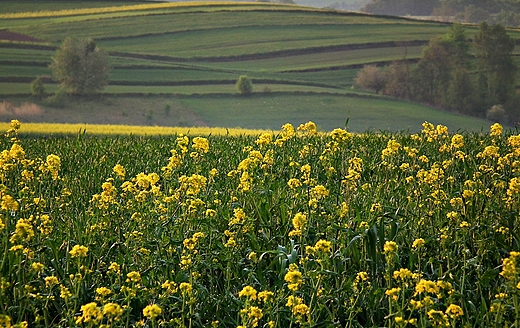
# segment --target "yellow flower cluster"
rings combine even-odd
[[[294,228],[293,230],[289,232],[289,236],[301,236],[303,231],[306,229],[307,225],[307,219],[306,215],[300,212],[299,212],[293,217],[292,222]]]
[[[162,308],[156,304],[146,306],[143,310],[143,315],[148,318],[152,320],[154,320],[154,319],[162,314]]]
[[[79,258],[86,257],[88,252],[88,248],[85,246],[79,245],[75,245],[70,252],[69,252],[72,258],[76,258],[77,257]]]
[[[315,123],[311,121],[308,122],[300,125],[297,129],[299,131],[305,132],[309,134],[309,135],[313,135],[317,134],[317,127]]]
[[[205,237],[204,233],[200,232],[195,232],[191,238],[188,238],[183,241],[183,244],[185,248],[192,251],[196,246],[199,240]]]
[[[284,280],[288,283],[287,288],[294,292],[298,290],[303,284],[302,273],[298,270],[298,266],[295,264],[290,264],[288,272],[284,275]]]

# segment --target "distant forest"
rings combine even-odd
[[[433,18],[444,21],[467,23],[479,23],[483,21],[493,24],[497,23],[506,26],[520,26],[520,0],[373,0],[364,7],[361,11],[377,14],[404,16],[406,15],[417,16],[433,16]]]

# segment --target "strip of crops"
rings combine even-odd
[[[520,136],[503,132],[499,124],[492,125],[490,132],[475,134],[450,134],[445,126],[424,123],[420,133],[365,134],[355,135],[341,129],[318,135],[312,121],[297,128],[285,124],[280,132],[251,136],[90,137],[82,134],[73,137],[17,138],[19,123],[15,120],[2,142],[1,246],[4,250],[1,265],[1,319],[4,326],[15,324],[34,326],[100,326],[254,327],[443,326],[498,327],[519,325],[518,289],[520,280],[519,215],[520,183],[517,170],[520,153]]]
[[[379,48],[376,46],[372,48],[356,50],[334,51],[316,53],[302,54],[261,59],[248,59],[225,62],[205,62],[197,63],[210,67],[217,67],[223,69],[238,69],[248,71],[260,70],[269,72],[284,71],[308,70],[315,69],[324,69],[338,67],[343,67],[351,65],[356,65],[398,60],[402,60],[406,55],[408,59],[419,58],[424,46],[413,46],[405,48],[403,47],[383,47]]]
[[[303,25],[354,24],[407,24],[406,20],[396,20],[377,18],[364,15],[327,15],[317,12],[253,11],[236,11],[225,12],[198,12],[194,13],[178,12],[173,12],[169,15],[159,15],[151,17],[147,15],[134,17],[123,17],[98,20],[94,26],[91,21],[81,22],[76,21],[69,23],[64,22],[56,25],[39,22],[32,27],[17,30],[23,33],[36,34],[43,38],[54,38],[51,40],[58,40],[66,35],[69,30],[83,36],[86,31],[90,31],[90,36],[105,38],[137,36],[144,34],[154,33],[159,34],[190,30],[220,28],[234,26],[248,26],[252,25],[263,26]]]
[[[317,81],[334,85],[341,85],[350,87],[353,83],[354,78],[357,76],[358,69],[340,69],[336,70],[326,70],[314,72],[301,72],[283,73],[278,76],[290,80]]]
[[[12,65],[0,65],[0,79],[8,77],[26,77],[34,79],[38,76],[45,75],[49,76],[51,73],[50,69],[46,65],[40,66],[30,66],[24,65],[26,66]]]
[[[231,28],[181,32],[171,35],[144,36],[138,39],[122,39],[98,42],[104,48],[113,51],[119,51],[162,54],[177,57],[209,57],[264,53],[292,49],[302,49],[320,46],[324,47],[334,45],[359,44],[367,43],[367,39],[372,43],[391,41],[396,41],[396,33],[399,33],[399,41],[427,40],[433,35],[442,33],[446,28],[441,26],[423,29],[419,27],[392,25],[387,26],[369,25],[354,25],[350,26],[271,26],[259,28],[255,27]],[[144,50],[136,44],[149,44],[150,48]]]
[[[216,80],[227,79],[236,80],[240,74],[237,73],[223,72],[208,70],[174,68],[172,69],[164,69],[156,68],[158,69],[115,68],[111,74],[111,80],[115,81],[120,80],[133,81],[147,83],[145,82],[164,81],[177,81]]]
[[[0,82],[0,95],[30,95],[31,93],[30,86],[30,82],[22,82],[24,83],[16,82]],[[58,90],[57,85],[51,84],[46,84],[46,92],[54,92]],[[33,79],[37,77],[34,75]]]
[[[1,13],[21,13],[25,12],[49,10],[53,11],[62,10],[66,9],[66,10],[83,8],[102,7],[109,7],[114,5],[114,1],[98,1],[94,2],[90,1],[57,2],[47,2],[43,3],[37,0],[19,0],[15,2],[6,2],[2,3]],[[135,1],[118,1],[122,5],[126,5],[135,4]]]
[[[102,24],[106,21],[122,19],[126,20],[129,25],[133,20],[142,17],[146,17],[147,22],[161,16],[173,14],[187,14],[204,12],[205,13],[212,13],[231,12],[236,13],[259,12],[285,12],[289,13],[309,12],[314,13],[320,10],[303,7],[297,7],[293,6],[287,7],[275,4],[260,6],[249,5],[243,6],[237,2],[232,6],[219,6],[219,5],[203,7],[186,5],[185,7],[174,8],[169,10],[165,9],[150,11],[137,11],[117,12],[101,14],[63,16],[31,18],[20,18],[11,20],[7,20],[0,22],[0,27],[8,27],[17,28],[17,31],[24,32],[28,29],[37,32],[37,27],[40,26],[44,28],[50,27],[54,24],[74,25],[79,24],[92,27],[91,21],[97,21]]]
[[[41,62],[50,62],[52,56],[54,55],[55,51],[36,50],[28,49],[24,49],[8,48],[0,47],[0,57],[2,61],[10,60],[11,61],[18,61]]]
[[[137,86],[115,85],[110,85],[106,87],[104,93],[123,94],[180,94],[189,95],[218,94],[237,94],[237,90],[233,80],[225,84],[212,84],[161,86],[149,86],[141,85]],[[318,87],[301,85],[281,84],[265,84],[259,83],[254,86],[261,93],[265,88],[269,88],[269,92],[285,92],[318,93],[322,92],[324,93],[345,94],[347,90],[340,90],[333,88]]]
[[[64,10],[52,11],[39,11],[35,12],[33,11],[22,13],[10,13],[0,14],[0,18],[5,19],[35,18],[42,17],[73,16],[119,12],[132,11],[144,11],[168,8],[191,7],[223,6],[236,6],[237,2],[205,2],[201,1],[199,2],[195,2],[189,3],[185,2],[153,3],[122,6],[117,6],[97,8],[85,8]],[[263,6],[256,3],[241,2],[239,6],[249,5],[262,8]]]

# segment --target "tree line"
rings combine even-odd
[[[520,26],[520,1],[516,0],[373,0],[361,10],[369,13],[400,16],[408,15],[417,16],[433,16],[440,20],[465,23],[479,23],[486,21],[491,24],[500,24],[506,26]]]
[[[457,112],[504,122],[520,120],[520,112],[517,108],[520,103],[520,98],[516,91],[516,78],[517,68],[511,56],[515,43],[501,24],[489,25],[484,22],[472,41],[468,41],[462,26],[457,24],[452,25],[446,34],[432,38],[424,49],[418,62],[413,65],[407,60],[397,61],[385,67],[369,65],[360,70],[354,81],[356,86],[395,97],[416,101]]]

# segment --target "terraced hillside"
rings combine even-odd
[[[113,67],[110,84],[105,91],[106,95],[129,96],[154,95],[168,98],[174,106],[192,111],[205,124],[277,129],[286,120],[312,119],[325,129],[341,126],[350,116],[352,129],[402,129],[419,126],[424,120],[437,121],[456,128],[486,127],[486,122],[443,112],[424,106],[407,103],[352,89],[353,78],[365,63],[383,64],[398,60],[413,60],[419,57],[423,46],[432,36],[446,33],[446,24],[418,21],[403,18],[383,17],[298,6],[252,3],[212,2],[162,3],[129,5],[118,1],[116,6],[88,8],[66,8],[62,11],[55,3],[49,11],[15,12],[7,7],[0,16],[0,63],[0,93],[5,97],[29,95],[28,84],[37,76],[50,76],[49,64],[57,46],[68,36],[93,37],[99,46],[109,52]],[[254,95],[247,99],[237,97],[234,83],[241,74],[247,74],[254,82]],[[281,118],[262,119],[263,114],[271,112],[268,104]],[[52,92],[58,88],[47,78],[47,89]],[[467,32],[470,37],[477,29],[469,26]],[[516,37],[520,35],[517,31],[510,31]],[[392,115],[396,120],[388,120],[388,114]]]

